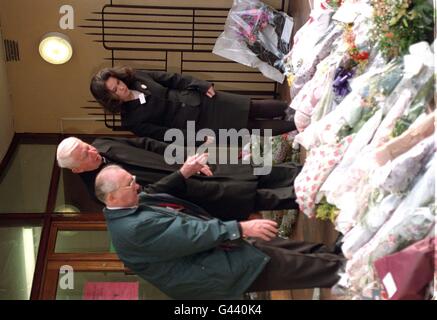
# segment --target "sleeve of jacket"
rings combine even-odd
[[[149,137],[160,141],[166,144],[172,141],[165,141],[164,138],[166,131],[172,128],[170,128],[158,125],[148,122],[146,123],[142,122],[133,125],[128,128],[130,130],[138,137]],[[183,133],[184,139],[184,145],[187,145],[187,129],[178,129]],[[203,144],[203,141],[196,141],[194,145],[199,146]]]
[[[151,77],[155,81],[166,87],[171,89],[175,89],[184,90],[184,89],[191,90],[197,90],[205,94],[212,85],[210,82],[198,79],[188,75],[183,75],[175,73],[169,73],[157,71],[143,71]]]
[[[165,151],[165,150],[169,145],[169,144],[152,138],[146,137],[143,137],[139,138],[118,138],[118,140],[124,139],[123,140],[125,143],[134,147],[148,151],[159,154],[164,155]]]
[[[166,261],[206,251],[216,247],[223,242],[229,240],[234,240],[240,238],[240,233],[237,221],[230,221],[224,222],[217,219],[213,219],[207,221],[194,218],[188,218],[177,214],[173,215],[160,214],[151,210],[147,216],[148,218],[138,223],[135,228],[134,233],[135,244],[137,248],[146,254],[157,262]]]
[[[164,193],[171,194],[178,197],[182,197],[187,193],[186,182],[184,176],[178,170],[161,179],[154,184],[150,184],[144,187],[143,190],[148,193]]]

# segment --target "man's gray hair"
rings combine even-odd
[[[119,184],[117,180],[112,173],[115,171],[124,170],[123,168],[117,165],[112,164],[103,168],[99,173],[96,178],[95,183],[95,194],[98,199],[102,202],[106,204],[106,198],[107,194],[116,190],[119,188]]]
[[[72,169],[77,167],[81,164],[77,161],[78,160],[73,158],[72,153],[79,145],[82,141],[79,139],[75,137],[70,137],[65,139],[58,145],[57,150],[57,154],[56,154],[59,167],[64,168]]]

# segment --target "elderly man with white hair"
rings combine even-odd
[[[156,196],[138,192],[140,188],[131,174],[118,166],[108,165],[96,177],[95,193],[106,206],[104,213],[113,244],[119,257],[128,268],[157,287],[168,296],[178,299],[238,299],[245,292],[311,288],[318,287],[332,287],[339,279],[337,273],[344,260],[342,256],[336,254],[334,249],[323,245],[277,238],[277,222],[265,219],[257,219],[238,222],[234,220],[224,221],[211,217],[208,212],[196,205],[171,196],[161,195]],[[250,243],[244,237],[251,237],[254,241]]]
[[[302,167],[291,164],[286,164],[272,167],[272,172],[265,176],[256,176],[253,172],[253,167],[249,164],[205,164],[208,156],[204,154],[188,157],[183,165],[176,164],[170,165],[164,161],[164,152],[168,144],[149,138],[132,138],[110,137],[98,138],[90,145],[75,137],[69,137],[60,143],[57,150],[57,159],[60,167],[68,168],[79,174],[92,194],[95,178],[98,173],[105,164],[118,164],[133,174],[146,193],[166,193],[194,203],[206,209],[210,213],[219,218],[225,220],[233,219],[244,220],[248,218],[250,214],[263,210],[271,210],[294,209],[298,207],[295,201],[293,182]]]

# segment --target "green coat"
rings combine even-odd
[[[260,251],[245,241],[240,239],[239,229],[236,221],[223,222],[217,219],[205,220],[165,208],[147,206],[147,194],[140,193],[140,204],[139,208],[110,210],[105,208],[104,212],[113,244],[119,257],[127,267],[141,277],[154,285],[170,297],[177,299],[238,299],[248,288],[263,269],[270,258]],[[233,246],[231,250],[219,246],[230,241]]]

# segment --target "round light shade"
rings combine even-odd
[[[51,32],[44,35],[39,45],[39,52],[42,58],[46,61],[53,64],[62,64],[70,60],[72,56],[73,50],[71,45],[70,40],[66,35],[59,33],[55,32]]]

